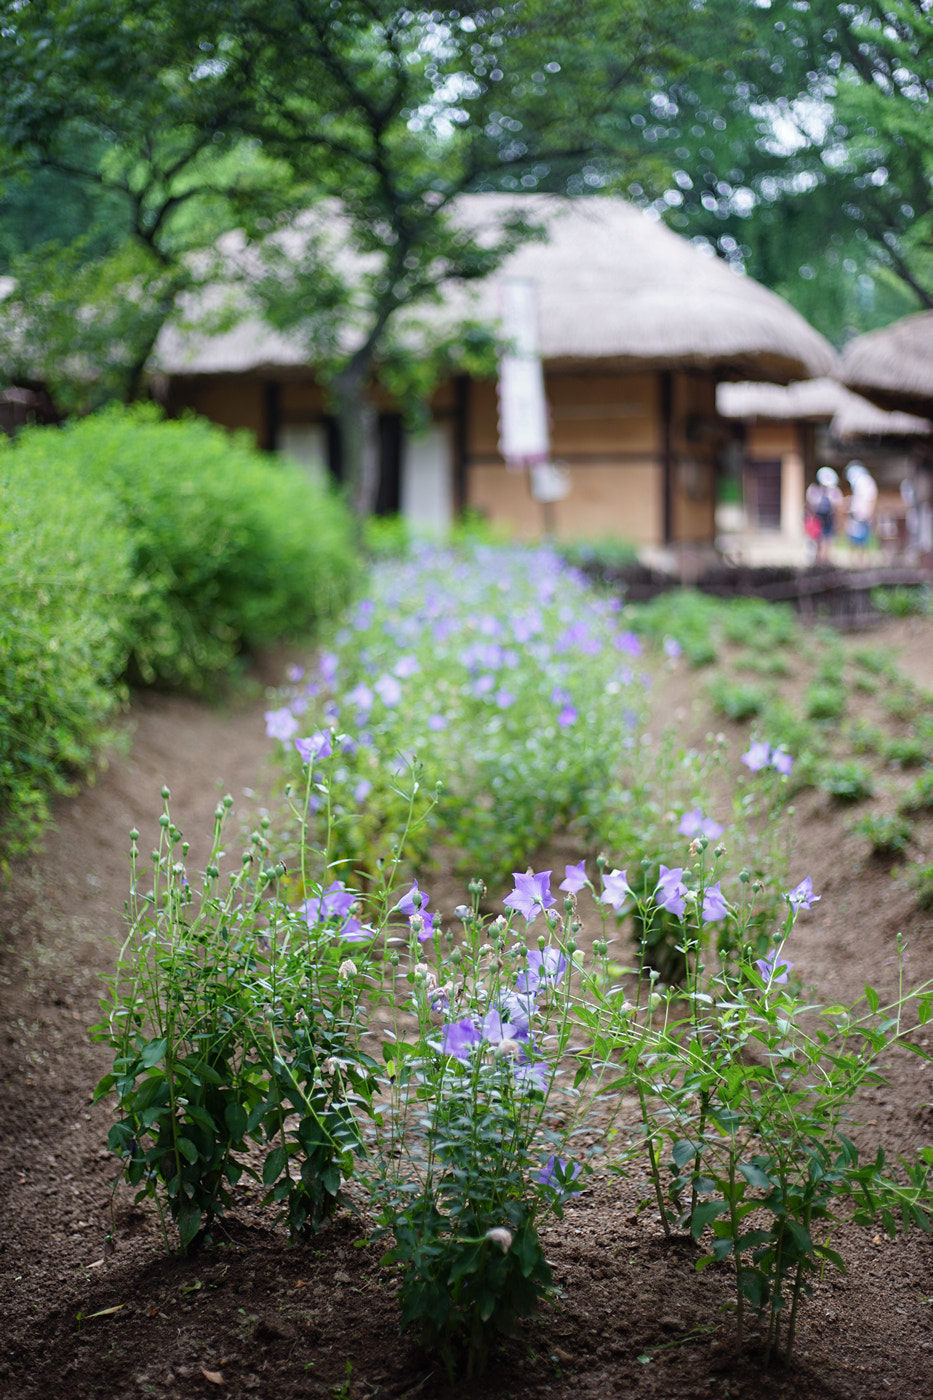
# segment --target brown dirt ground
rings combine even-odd
[[[481,1396],[575,1400],[579,1397],[797,1397],[801,1400],[926,1400],[933,1392],[933,1243],[921,1233],[890,1242],[882,1232],[841,1226],[832,1241],[850,1264],[847,1276],[827,1272],[801,1316],[796,1363],[763,1373],[755,1346],[735,1349],[729,1271],[696,1273],[689,1244],[665,1245],[651,1210],[638,1211],[638,1184],[597,1174],[544,1237],[558,1293],[504,1348],[481,1382],[448,1389],[440,1362],[400,1335],[393,1286],[355,1218],[343,1216],[307,1246],[290,1247],[244,1191],[217,1248],[190,1258],[165,1257],[154,1220],[135,1207],[127,1187],[116,1190],[114,1248],[108,1244],[115,1163],[105,1150],[108,1110],[90,1105],[90,1090],[109,1064],[86,1030],[96,1018],[100,976],[111,970],[128,878],[128,831],[138,825],[144,852],[154,843],[162,783],[171,787],[173,819],[192,841],[194,865],[223,791],[247,814],[255,810],[269,777],[261,685],[280,679],[283,662],[256,682],[250,700],[223,711],[168,697],[140,696],[126,719],[130,744],[80,796],[61,802],[42,852],[16,864],[0,897],[0,1193],[0,1395],[10,1400],[104,1396],[110,1400],[262,1397]],[[848,829],[851,812],[809,791],[796,802],[797,863],[824,898],[794,931],[796,970],[826,998],[857,996],[865,977],[895,987],[894,936],[908,938],[910,982],[933,974],[933,916],[919,908],[910,889]],[[892,1059],[888,1088],[872,1092],[857,1133],[868,1149],[883,1141],[891,1157],[932,1142],[930,1067],[906,1054]],[[921,686],[933,691],[933,620],[904,620],[850,644],[883,646]],[[676,666],[655,688],[654,723],[675,718],[685,732],[709,728],[701,677]],[[892,805],[897,786],[912,775],[886,774],[876,805]],[[915,858],[933,862],[933,829],[921,824]],[[445,911],[464,896],[432,888],[432,905]],[[746,731],[718,722],[738,755]]]

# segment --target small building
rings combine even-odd
[[[781,383],[829,374],[837,364],[833,348],[787,303],[619,198],[491,195],[464,196],[456,215],[480,232],[516,209],[547,230],[546,240],[526,243],[481,284],[445,289],[442,312],[501,326],[502,297],[511,278],[531,282],[536,296],[538,339],[549,415],[551,456],[563,495],[544,506],[532,491],[532,475],[508,468],[500,450],[497,382],[457,376],[433,397],[429,427],[417,434],[407,432],[392,404],[380,397],[381,478],[378,509],[401,512],[416,525],[441,529],[467,507],[524,539],[547,532],[566,539],[616,538],[638,545],[713,544],[717,496],[735,488],[736,458],[729,430],[716,409],[716,389],[721,381],[754,379]],[[260,446],[303,459],[311,470],[339,475],[340,445],[324,391],[298,343],[248,318],[226,334],[210,337],[167,329],[151,362],[169,411],[196,410],[222,425],[251,430]]]
[[[907,413],[885,411],[834,379],[822,378],[782,386],[760,383],[720,384],[717,400],[720,413],[732,423],[742,457],[743,511],[735,526],[749,541],[754,536],[758,553],[806,553],[803,528],[805,491],[822,465],[835,468],[845,491],[844,467],[855,458],[868,468],[880,489],[875,518],[878,537],[895,552],[907,548],[909,501],[931,441],[933,422]]]
[[[846,386],[881,409],[892,413],[907,414],[933,422],[933,310],[908,315],[888,326],[853,339],[842,352],[838,376]],[[909,548],[927,555],[933,548],[933,436],[919,436],[911,442],[909,471],[905,471],[905,526]]]

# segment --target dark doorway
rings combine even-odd
[[[758,460],[747,463],[744,495],[746,508],[750,521],[760,529],[781,529],[781,464],[779,460]]]

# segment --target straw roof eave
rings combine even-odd
[[[924,417],[933,417],[933,311],[925,311],[908,316],[884,328],[859,336],[846,346],[841,357],[839,377],[846,386],[885,410],[906,412]]]
[[[783,382],[835,372],[837,358],[830,344],[781,298],[732,270],[621,199],[595,196],[573,200],[544,195],[510,196],[489,194],[463,197],[455,215],[479,239],[489,238],[504,216],[516,211],[547,229],[548,240],[525,243],[496,272],[479,284],[446,286],[440,303],[411,316],[429,327],[449,326],[468,317],[493,327],[498,325],[505,279],[522,277],[535,283],[540,354],[550,366],[595,365],[629,371],[678,368],[702,370],[727,379],[757,379]],[[305,360],[295,346],[254,323],[209,341],[168,331],[160,340],[152,367],[173,374],[215,373],[291,367]],[[326,218],[340,231],[331,209]]]

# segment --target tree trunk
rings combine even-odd
[[[359,521],[374,513],[379,485],[379,457],[378,418],[375,406],[365,392],[363,371],[352,365],[335,377],[332,388],[340,434],[343,474],[348,503]]]

